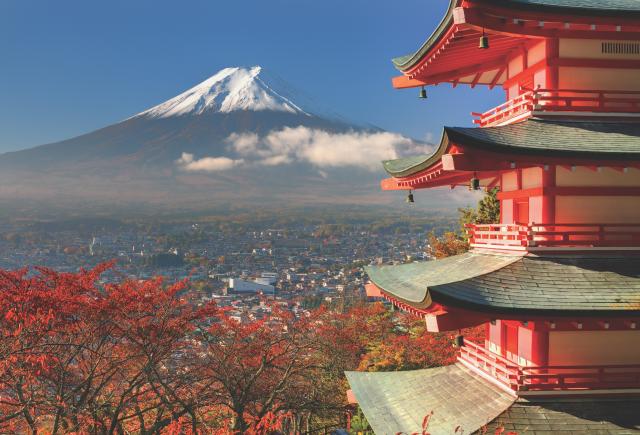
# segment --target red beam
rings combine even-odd
[[[640,60],[624,59],[595,59],[573,58],[556,58],[558,59],[548,61],[550,66],[563,67],[589,67],[596,68],[619,69],[640,69]],[[608,91],[612,93],[616,91]],[[553,87],[548,85],[547,87]]]
[[[392,78],[392,86],[396,89],[401,89],[412,88],[429,85],[432,83],[421,80],[416,79],[412,79],[406,76],[397,76]]]
[[[521,198],[526,198],[540,196],[640,196],[640,187],[627,187],[621,186],[617,187],[611,186],[561,186],[559,187],[540,187],[525,189],[499,192],[496,198],[503,200]]]
[[[503,65],[497,72],[493,79],[492,80],[489,85],[489,89],[493,89],[494,88],[505,71],[507,67],[507,65]]]
[[[481,72],[480,72],[476,74],[470,85],[472,89],[475,88],[475,87],[478,83],[482,74]]]
[[[499,192],[496,196],[499,200],[503,200],[521,198],[525,198],[537,196],[542,196],[549,193],[541,187],[533,188],[502,192]]]
[[[524,26],[525,21],[545,21],[542,17],[535,20],[528,20],[514,15],[513,11],[503,17],[510,17],[507,19],[491,15],[484,5],[472,8],[460,7],[454,9],[453,15],[454,23],[461,26],[465,25],[481,31],[483,29],[487,32],[519,37],[535,38],[564,37],[595,39],[610,39],[619,40],[628,39],[632,40],[638,37],[637,21],[633,23],[635,27],[624,28],[625,31],[600,31],[591,29],[590,24],[586,24],[583,29],[574,27],[569,29],[563,28],[534,27]],[[558,19],[559,24],[568,21],[574,21],[574,17]],[[594,18],[592,22],[596,22],[598,18]],[[514,24],[514,20],[518,20],[518,24]]]
[[[640,196],[640,187],[610,186],[567,186],[561,187],[549,188],[549,194],[559,196]]]
[[[478,326],[488,322],[491,320],[490,316],[480,314],[466,310],[456,309],[449,309],[448,310],[437,314],[427,314],[425,317],[426,327],[428,332],[440,332],[455,331],[466,328]]]
[[[468,152],[455,154],[444,154],[441,159],[442,163],[442,169],[445,171],[464,171],[468,172],[477,171],[496,171],[513,169],[511,165],[512,161],[501,158],[501,156],[494,153],[470,150],[466,151]],[[540,164],[533,162],[527,166],[537,166]]]

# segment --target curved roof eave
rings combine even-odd
[[[450,3],[446,13],[442,20],[436,29],[417,51],[412,54],[407,55],[394,58],[392,61],[395,67],[400,71],[404,72],[413,67],[440,39],[450,27],[453,22],[453,10],[458,4],[459,0],[450,0]]]
[[[447,133],[447,127],[445,127],[441,137],[440,143],[435,151],[430,155],[422,155],[414,156],[391,160],[387,160],[382,162],[385,171],[394,178],[400,178],[412,175],[429,167],[437,163],[446,152],[449,146],[449,139]]]

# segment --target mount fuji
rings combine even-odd
[[[115,124],[71,139],[0,155],[0,200],[40,201],[81,206],[91,203],[120,205],[153,204],[158,206],[192,208],[223,207],[232,200],[237,204],[254,205],[258,204],[363,203],[380,202],[379,181],[383,176],[380,160],[426,151],[429,146],[397,134],[350,122],[325,109],[259,66],[226,68],[177,96]]]
[[[203,82],[179,95],[163,103],[136,115],[136,117],[161,118],[190,115],[201,115],[208,112],[229,113],[237,111],[266,111],[283,112],[311,116],[282,94],[277,92],[272,86],[265,81],[266,74],[260,65],[249,69],[243,68],[225,68]]]

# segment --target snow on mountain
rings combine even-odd
[[[206,113],[229,113],[237,111],[273,111],[309,115],[304,110],[295,104],[289,99],[277,92],[264,76],[262,67],[255,66],[250,68],[235,67],[225,68],[201,83],[171,99],[136,115],[133,117],[165,118],[189,115],[198,115]]]

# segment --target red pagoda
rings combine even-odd
[[[439,260],[368,268],[369,288],[403,310],[425,319],[428,331],[456,331],[469,326],[487,325],[484,344],[457,338],[460,351],[457,363],[448,367],[393,373],[346,373],[354,396],[376,434],[410,433],[419,431],[423,417],[432,411],[430,434],[474,433],[484,427],[521,433],[640,433],[640,0],[452,0],[439,27],[416,52],[393,60],[402,74],[392,80],[395,88],[420,88],[420,97],[426,97],[424,87],[437,84],[503,87],[507,102],[483,113],[472,113],[477,128],[446,127],[435,154],[383,162],[389,178],[382,181],[383,190],[411,190],[447,186],[467,186],[471,189],[499,189],[500,224],[468,226],[470,252]]]

